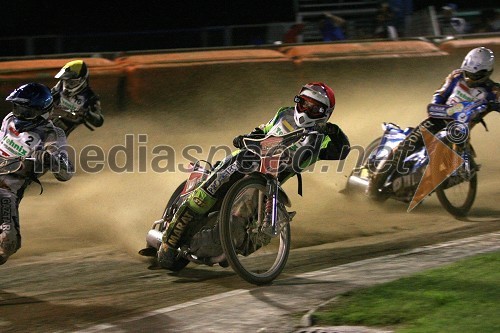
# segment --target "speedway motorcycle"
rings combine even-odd
[[[207,256],[192,247],[194,237],[186,239],[182,236],[175,264],[171,270],[178,271],[184,268],[190,262],[212,266],[217,263],[224,268],[229,266],[242,278],[251,284],[260,285],[271,283],[283,270],[289,255],[291,243],[291,232],[290,223],[296,212],[288,212],[286,207],[291,207],[290,200],[281,187],[278,172],[290,167],[293,163],[286,152],[308,136],[317,133],[300,129],[283,135],[269,135],[263,138],[244,138],[241,152],[253,157],[254,168],[231,186],[223,198],[204,217],[204,228],[210,227],[218,230],[219,236],[216,241],[220,243],[220,252]],[[154,222],[146,237],[147,247],[139,252],[142,255],[155,257],[160,246],[163,232],[167,229],[177,209],[189,196],[209,175],[213,168],[207,161],[199,161],[191,165],[191,172],[187,180],[180,184],[171,197],[167,204],[161,219]]]
[[[450,214],[459,217],[466,216],[472,207],[476,196],[478,179],[477,174],[481,166],[475,162],[476,155],[470,141],[470,130],[478,123],[482,123],[487,128],[483,119],[486,114],[500,109],[498,103],[479,102],[462,102],[450,107],[437,105],[428,108],[428,115],[451,120],[446,128],[437,133],[436,138],[440,140],[463,159],[462,164],[434,189],[440,203]],[[383,123],[383,135],[371,142],[359,157],[356,166],[349,176],[344,193],[352,193],[358,191],[365,191],[371,181],[374,172],[393,156],[392,152],[412,133],[413,127],[403,129],[394,123]],[[389,198],[410,203],[429,163],[429,158],[425,145],[409,156],[403,156],[404,160],[403,167],[386,173],[376,187],[378,191],[374,201],[384,201]]]

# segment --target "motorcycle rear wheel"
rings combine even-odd
[[[446,189],[440,188],[436,189],[436,194],[441,205],[452,215],[458,217],[465,217],[469,212],[475,200],[477,189],[477,172],[469,180],[465,180],[461,183]]]
[[[285,266],[290,252],[291,236],[290,226],[288,222],[283,222],[277,236],[271,237],[257,225],[258,219],[258,214],[264,215],[266,185],[266,181],[260,177],[250,176],[242,179],[235,183],[227,193],[221,207],[220,220],[221,244],[229,264],[238,275],[248,282],[257,285],[269,284],[281,273]],[[259,206],[259,198],[264,198]]]

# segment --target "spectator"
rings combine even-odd
[[[388,38],[393,40],[398,38],[398,33],[396,28],[394,24],[394,19],[395,15],[393,10],[390,6],[388,2],[382,2],[377,10],[375,27],[374,36],[376,38]]]
[[[406,36],[407,34],[408,26],[410,25],[411,17],[413,13],[413,0],[389,0],[389,7],[393,10],[394,14],[394,21],[393,19],[394,26],[399,36]]]
[[[466,20],[462,18],[456,16],[457,5],[453,3],[450,3],[442,7],[443,15],[442,13],[441,35],[448,35],[465,34],[469,32],[469,26]]]
[[[345,19],[331,13],[325,12],[323,13],[325,17],[319,23],[319,29],[322,35],[323,41],[332,41],[345,40],[346,38],[344,31],[344,26],[345,28],[346,23]]]
[[[292,25],[284,35],[283,38],[283,43],[296,43],[301,42],[301,36],[305,27],[306,26],[302,23],[297,23]]]
[[[488,8],[481,11],[479,24],[477,24],[474,30],[475,33],[496,32],[500,31],[500,17],[498,13],[494,8]]]

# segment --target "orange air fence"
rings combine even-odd
[[[489,38],[483,38],[460,40],[454,40],[446,41],[440,44],[440,49],[445,52],[451,55],[459,57],[463,57],[472,49],[477,47],[482,46],[486,47],[492,50],[497,56],[500,55],[500,37],[491,37]]]
[[[136,55],[126,55],[113,60],[102,58],[83,58],[89,67],[92,88],[101,98],[104,111],[112,106],[120,109],[128,103],[147,106],[152,103],[160,103],[165,98],[176,99],[181,94],[185,94],[208,87],[221,86],[221,91],[228,91],[235,82],[253,87],[252,76],[256,72],[268,73],[271,80],[279,79],[273,76],[274,71],[285,74],[284,79],[296,78],[296,70],[302,63],[335,61],[337,66],[339,61],[350,61],[354,59],[368,58],[373,60],[396,58],[462,56],[471,49],[478,46],[487,46],[500,55],[500,37],[445,41],[438,45],[424,41],[383,41],[351,43],[327,43],[273,46],[269,48],[207,50]],[[22,84],[30,82],[39,82],[51,87],[58,81],[53,77],[66,62],[76,59],[45,59],[10,61],[0,62],[0,93],[3,100],[11,91]],[[230,82],[223,82],[228,75],[232,78]],[[271,84],[263,81],[258,84]]]
[[[290,66],[288,59],[278,51],[266,49],[242,49],[240,50],[221,50],[159,54],[125,56],[116,60],[118,63],[122,64],[125,69],[127,81],[127,95],[132,103],[141,105],[159,103],[165,98],[182,98],[181,93],[196,95],[193,90],[195,86],[202,87],[208,84],[225,86],[222,72],[233,72],[238,79],[248,81],[249,77],[245,73],[253,67],[257,71],[257,66],[269,68],[275,66]]]
[[[364,58],[379,58],[402,57],[413,57],[442,56],[447,54],[433,44],[428,42],[420,41],[382,41],[380,42],[348,43],[309,45],[302,45],[287,47],[283,47],[280,49],[285,55],[298,64],[309,61],[319,61],[346,60]]]

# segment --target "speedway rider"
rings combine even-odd
[[[0,233],[0,265],[5,263],[9,257],[21,247],[21,240],[18,207],[26,188],[33,182],[39,183],[37,177],[47,169],[51,171],[58,181],[67,181],[72,177],[73,167],[67,156],[66,148],[66,136],[62,130],[54,126],[49,117],[53,109],[53,99],[49,88],[41,84],[35,83],[28,83],[14,90],[5,100],[12,103],[12,111],[4,118],[1,126],[0,151],[0,157],[7,158],[26,157],[21,168],[12,173],[0,174],[0,200],[2,215]]]
[[[461,102],[468,101],[484,101],[489,103],[491,111],[497,109],[500,98],[500,84],[493,81],[490,78],[494,68],[494,54],[490,49],[483,47],[477,47],[468,52],[463,61],[460,68],[452,71],[445,79],[444,83],[441,88],[434,93],[432,100],[427,109],[430,116],[420,123],[395,150],[392,158],[387,158],[388,162],[384,165],[379,165],[379,169],[374,172],[367,188],[366,193],[369,197],[375,199],[379,198],[379,191],[385,179],[384,175],[390,175],[395,168],[399,171],[405,158],[421,148],[424,143],[420,129],[420,125],[433,134],[435,134],[446,127],[450,123],[451,119],[446,114],[447,108]],[[483,121],[480,118],[476,123]]]
[[[302,142],[302,147],[308,147],[312,149],[311,153],[301,161],[300,170],[314,163],[319,159],[328,160],[338,160],[345,159],[350,149],[350,145],[347,137],[337,125],[327,122],[335,108],[335,98],[333,90],[324,83],[316,82],[304,85],[294,100],[295,107],[281,107],[271,121],[256,128],[249,135],[241,135],[232,140],[235,148],[243,148],[243,137],[263,137],[267,134],[276,134],[281,135],[302,128],[310,131],[315,130],[322,133],[315,137],[309,136]],[[242,154],[233,154],[224,159],[213,171],[206,181],[200,185],[178,209],[163,236],[162,243],[158,252],[158,263],[162,268],[171,269],[177,254],[178,240],[185,234],[191,232],[190,227],[194,229],[205,213],[216,204],[218,200],[222,199],[232,184],[244,176],[245,163]],[[213,243],[218,243],[217,231],[211,230],[204,230],[203,239]],[[279,177],[282,182],[294,175],[294,172],[281,172]],[[217,244],[201,244],[207,246],[214,245],[217,249]],[[206,236],[207,232],[212,234]]]
[[[60,117],[53,119],[54,124],[64,130],[67,136],[75,127],[73,123],[77,122],[81,123],[85,122],[95,127],[99,127],[103,125],[104,120],[102,113],[99,96],[94,93],[89,84],[89,71],[85,62],[81,60],[74,60],[65,64],[54,77],[60,79],[57,83],[51,90],[54,100],[55,108],[70,111],[76,115],[75,121],[69,117]]]

